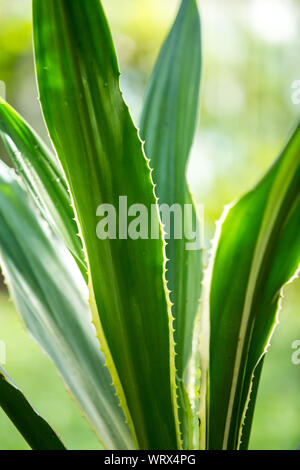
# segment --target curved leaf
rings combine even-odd
[[[44,217],[56,232],[62,236],[67,246],[75,258],[84,276],[86,273],[86,268],[83,255],[82,245],[78,233],[78,229],[74,217],[74,212],[71,206],[71,202],[64,176],[56,158],[30,126],[0,97],[0,134],[12,159],[14,165],[27,188],[31,194]]]
[[[111,449],[126,449],[134,446],[114,389],[111,385],[111,377],[108,371],[91,323],[91,315],[85,298],[87,289],[72,257],[61,241],[49,229],[48,225],[36,215],[35,208],[31,206],[25,192],[14,177],[13,171],[0,162],[0,250],[1,264],[13,298],[29,332],[55,364],[66,384],[81,407],[92,426],[105,446]]]
[[[0,368],[0,405],[4,411],[16,427],[33,450],[66,450],[63,444],[49,425],[30,404],[22,393],[13,382],[1,366]]]
[[[98,0],[83,2],[79,0],[33,0],[34,38],[37,76],[43,112],[50,135],[68,180],[85,247],[89,273],[90,300],[95,324],[120,400],[138,447],[147,449],[176,448],[179,440],[175,384],[174,358],[171,307],[167,300],[163,266],[163,243],[161,237],[148,239],[141,237],[136,240],[128,237],[126,216],[119,207],[119,196],[126,196],[128,207],[141,203],[149,213],[154,205],[154,221],[158,223],[155,198],[149,170],[139,138],[119,89],[119,70],[110,32],[101,4]],[[95,231],[99,221],[96,216],[103,204],[110,204],[117,216],[115,240],[113,236],[100,240]],[[124,222],[126,233],[122,232]]]
[[[266,351],[275,326],[282,286],[292,278],[298,267],[300,256],[300,123],[278,160],[258,186],[242,198],[229,212],[221,228],[219,243],[212,266],[212,275],[209,299],[205,309],[209,309],[211,326],[209,376],[207,446],[211,449],[235,449],[239,447],[242,436],[242,428],[251,396],[251,385],[256,368]],[[246,433],[250,433],[250,423],[247,422]],[[252,410],[248,416],[251,421]],[[245,435],[246,442],[249,435]]]

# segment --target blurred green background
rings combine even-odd
[[[204,64],[198,128],[188,171],[189,182],[197,200],[205,205],[206,235],[208,245],[216,220],[220,217],[223,207],[241,195],[261,177],[277,155],[300,114],[300,106],[292,103],[292,83],[300,79],[300,1],[294,0],[200,0],[203,32],[203,56]],[[300,338],[300,283],[297,279],[293,284],[286,287],[280,315],[280,325],[273,336],[271,348],[266,360],[257,405],[251,442],[251,449],[294,449],[300,444],[300,365],[291,364],[292,342]],[[75,449],[98,449],[99,443],[66,391],[53,365],[26,333],[3,286],[0,292],[0,340],[6,343],[6,369],[42,414],[60,434],[68,447]],[[121,86],[137,126],[146,85],[161,44],[172,22],[179,4],[179,0],[102,0],[111,26],[122,72]],[[6,98],[47,140],[47,135],[40,112],[35,81],[31,37],[31,0],[0,0],[0,80],[6,83]],[[26,445],[0,409],[0,449],[27,449]],[[9,161],[3,148],[0,144],[0,158]]]

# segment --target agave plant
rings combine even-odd
[[[160,205],[190,204],[193,208],[190,224],[196,221],[197,214],[185,177],[185,170],[195,130],[201,71],[201,28],[196,0],[183,0],[174,24],[162,48],[148,88],[139,130],[134,125],[119,88],[119,69],[110,31],[100,0],[33,0],[33,22],[36,73],[42,110],[53,146],[49,149],[32,128],[4,100],[0,100],[0,132],[16,170],[9,169],[2,161],[0,168],[0,242],[1,264],[12,297],[30,334],[51,359],[104,447],[110,449],[247,449],[257,391],[263,362],[277,318],[282,287],[297,273],[300,252],[300,122],[296,127],[283,151],[262,180],[235,204],[227,207],[218,223],[207,267],[203,261],[203,249],[185,250],[188,236],[174,237],[174,222],[167,228],[162,225]],[[30,404],[2,369],[0,384],[0,405],[33,449],[65,449],[64,444]],[[100,204],[111,204],[118,213],[120,196],[126,196],[128,205],[140,204],[147,208],[155,207],[154,217],[159,229],[157,237],[126,237],[117,219],[117,237],[97,237]]]

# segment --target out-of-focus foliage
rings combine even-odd
[[[1,0],[0,5],[0,51],[1,49],[0,59],[1,79],[7,83],[14,79],[13,78],[14,67],[17,61],[20,60],[21,56],[30,53],[31,47],[31,32],[30,9],[30,3],[25,1],[19,0],[13,2],[9,0]]]

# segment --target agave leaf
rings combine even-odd
[[[195,129],[199,95],[201,63],[201,38],[199,13],[195,0],[183,0],[174,24],[162,48],[150,82],[144,106],[141,123],[141,136],[145,143],[146,154],[150,159],[153,180],[156,185],[156,192],[160,204],[166,204],[170,207],[179,203],[183,214],[185,203],[192,207],[192,219],[196,220],[196,213],[186,180],[186,167]],[[173,313],[175,319],[176,367],[179,387],[186,388],[185,372],[192,353],[193,328],[200,298],[202,270],[201,251],[200,246],[192,250],[186,249],[191,243],[184,234],[180,239],[175,238],[175,216],[166,230],[166,254],[168,259],[166,276],[171,300],[174,304]],[[179,394],[180,415],[185,439],[189,428],[189,406],[185,389]],[[187,228],[188,222],[192,226],[192,221],[185,217],[183,228]],[[191,442],[184,446],[194,446]],[[183,411],[187,407],[187,414]]]
[[[74,212],[71,206],[71,202],[64,175],[55,155],[51,152],[40,138],[30,126],[22,119],[20,115],[0,97],[0,135],[12,159],[14,165],[27,188],[31,194],[44,217],[56,232],[62,236],[67,246],[75,258],[83,274],[86,275],[86,268],[83,255],[82,245],[78,233],[78,229],[74,217]]]
[[[65,447],[58,437],[49,425],[30,404],[22,393],[7,374],[1,366],[0,368],[0,405],[9,418],[33,450],[65,450]]]
[[[264,360],[266,356],[264,355],[256,367],[253,375],[253,379],[251,385],[250,399],[248,401],[248,406],[245,415],[242,430],[242,439],[240,443],[239,450],[248,450],[250,439],[252,425],[258,393],[258,389],[261,377],[262,369],[264,364]]]
[[[230,209],[220,229],[220,237],[216,252],[211,264],[211,283],[204,312],[205,318],[209,312],[211,327],[210,342],[209,379],[207,430],[207,445],[209,449],[237,449],[243,439],[242,429],[251,396],[251,384],[255,375],[258,383],[260,368],[259,364],[267,349],[276,322],[282,288],[293,276],[298,267],[300,255],[300,123],[278,160],[259,184]],[[249,419],[246,426],[245,441],[249,439],[250,427],[253,411],[250,406]],[[256,383],[253,398],[255,399],[258,384]],[[204,358],[203,367],[207,366]]]
[[[121,402],[137,446],[144,449],[175,448],[179,445],[179,436],[176,399],[171,305],[168,301],[164,279],[162,234],[156,238],[135,240],[127,236],[127,224],[119,207],[119,196],[127,196],[127,205],[142,204],[151,214],[151,206],[155,208],[152,218],[158,224],[155,196],[148,166],[139,138],[119,89],[119,70],[110,32],[101,4],[98,0],[83,2],[79,0],[33,0],[35,54],[38,84],[43,112],[51,138],[68,180],[85,247],[89,276],[90,301],[95,325]],[[116,212],[116,239],[108,238],[100,241],[95,231],[100,219],[96,217],[101,204],[111,204]],[[120,233],[124,222],[126,233]]]
[[[1,264],[13,299],[24,320],[26,326],[31,335],[40,345],[46,354],[53,360],[66,384],[79,404],[104,445],[111,449],[119,448],[124,449],[133,447],[130,432],[111,383],[111,377],[108,371],[91,323],[91,316],[86,299],[87,288],[72,257],[60,239],[56,237],[42,219],[38,217],[34,205],[29,203],[26,193],[15,178],[13,172],[0,161],[0,250]]]

